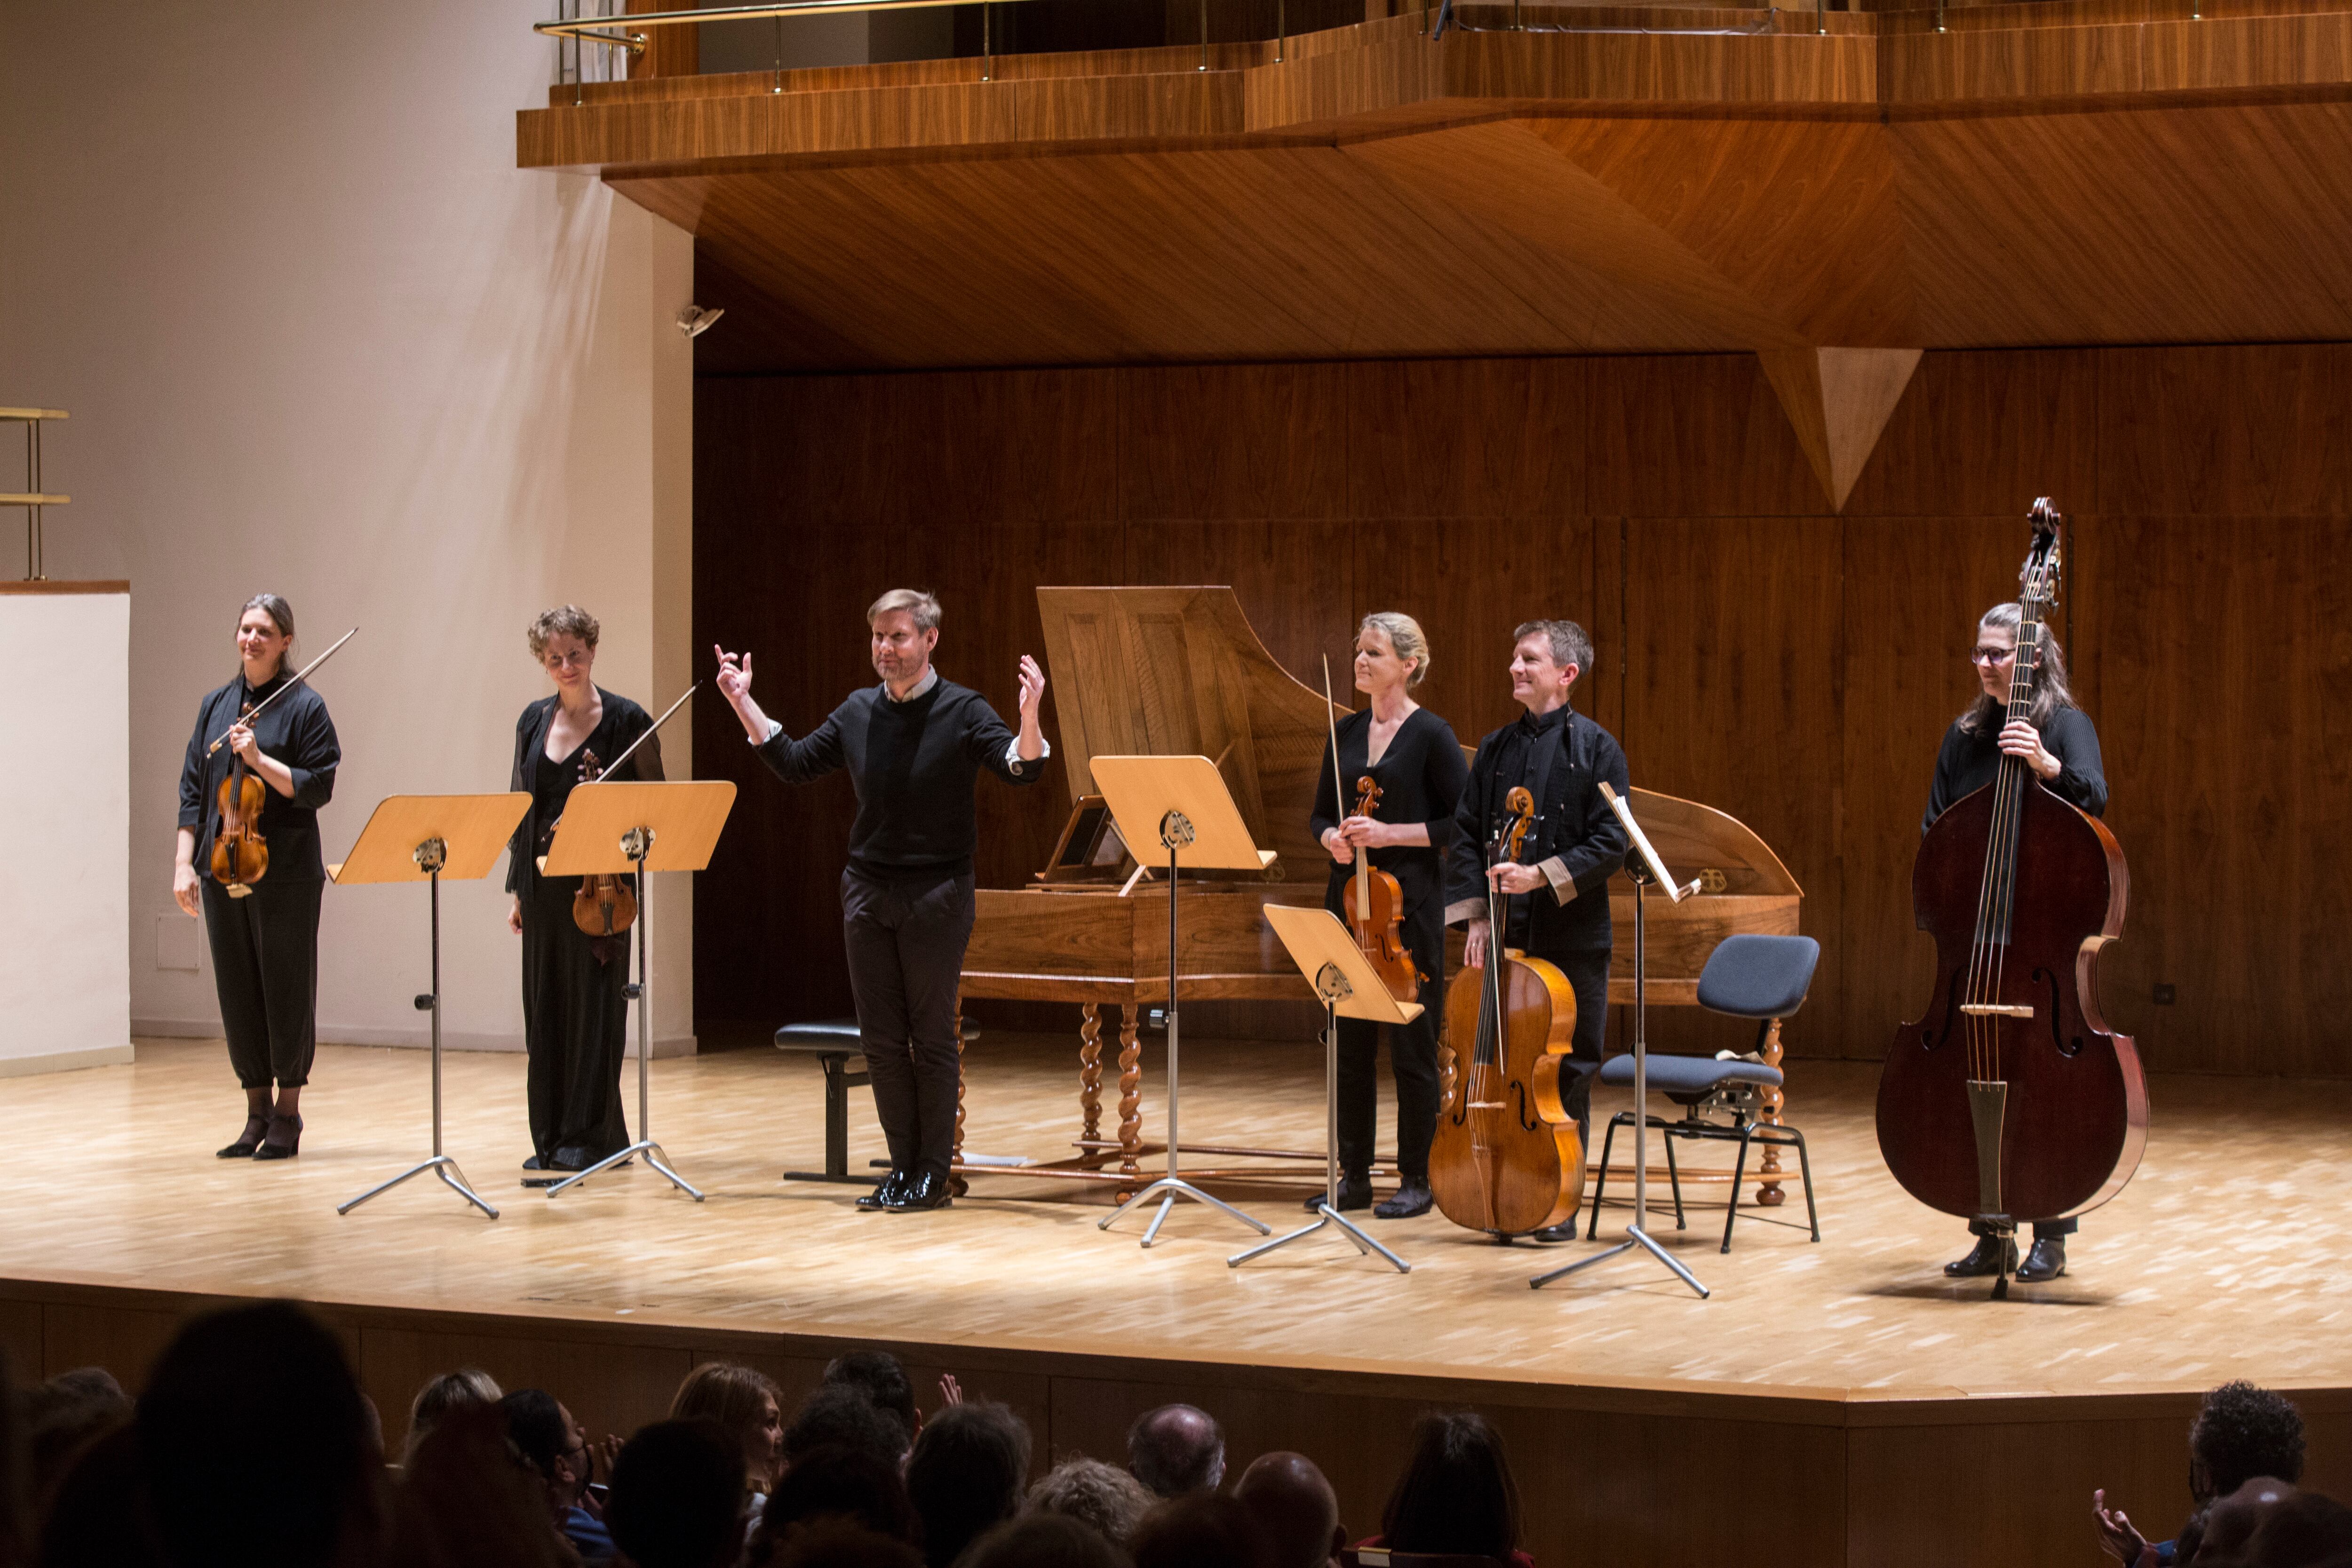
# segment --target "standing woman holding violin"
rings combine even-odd
[[[1358,857],[1391,879],[1398,899],[1395,940],[1402,948],[1404,984],[1426,1006],[1412,1023],[1387,1031],[1397,1094],[1399,1192],[1373,1208],[1380,1218],[1412,1217],[1430,1210],[1429,1158],[1439,1107],[1438,1032],[1444,974],[1444,864],[1468,767],[1447,722],[1414,702],[1408,691],[1424,679],[1432,663],[1423,630],[1410,616],[1381,611],[1364,617],[1356,640],[1355,689],[1370,699],[1365,708],[1339,721],[1320,770],[1310,826],[1333,859],[1325,906],[1348,924],[1360,899]],[[1341,1178],[1338,1207],[1355,1210],[1371,1205],[1370,1173],[1375,1136],[1377,1025],[1343,1018],[1339,1022],[1338,1131]]]
[[[219,1158],[287,1159],[296,1156],[303,1125],[299,1101],[314,1058],[318,927],[325,874],[315,815],[331,799],[341,748],[325,703],[308,683],[288,691],[287,655],[295,635],[294,615],[283,597],[261,593],[243,605],[235,634],[241,665],[238,677],[203,699],[183,767],[173,896],[184,911],[205,920],[231,1064],[247,1095],[247,1120],[236,1140],[217,1151]]]
[[[542,876],[538,869],[573,786],[601,776],[603,764],[644,741],[611,777],[614,782],[663,780],[659,742],[647,711],[629,699],[601,689],[591,679],[601,625],[583,608],[568,605],[542,612],[527,629],[528,647],[555,684],[554,694],[528,705],[519,718],[509,788],[533,796],[510,845],[509,928],[522,936],[522,975],[529,1118],[534,1153],[523,1163],[525,1171],[577,1172],[628,1144],[619,1084],[624,1054],[630,936],[622,919],[614,933],[592,935],[574,916],[583,878]],[[633,899],[634,878],[614,878]]]

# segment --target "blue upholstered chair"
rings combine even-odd
[[[1785,1076],[1779,1068],[1744,1057],[1709,1058],[1653,1054],[1647,1058],[1648,1087],[1684,1109],[1679,1121],[1651,1114],[1647,1125],[1663,1132],[1678,1229],[1685,1226],[1683,1202],[1673,1147],[1678,1139],[1737,1142],[1738,1147],[1721,1251],[1729,1251],[1749,1146],[1755,1142],[1795,1148],[1801,1163],[1811,1241],[1821,1238],[1804,1135],[1795,1128],[1760,1123],[1763,1089],[1780,1086]],[[1818,942],[1805,937],[1740,934],[1727,937],[1712,952],[1698,981],[1697,1002],[1708,1011],[1757,1022],[1756,1056],[1760,1056],[1774,1026],[1802,1006],[1820,955]],[[1593,1189],[1593,1208],[1588,1237],[1597,1232],[1603,1187],[1617,1128],[1633,1125],[1633,1110],[1612,1117]],[[1611,1058],[1600,1070],[1601,1083],[1630,1088],[1634,1082],[1634,1060],[1630,1053]]]

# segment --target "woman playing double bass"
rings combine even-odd
[[[1326,907],[1344,921],[1358,855],[1395,878],[1402,897],[1401,932],[1426,1007],[1412,1023],[1388,1030],[1397,1095],[1399,1192],[1373,1208],[1378,1218],[1415,1217],[1433,1206],[1427,1170],[1441,1095],[1437,1052],[1444,965],[1444,861],[1467,768],[1451,727],[1408,695],[1427,675],[1431,657],[1421,626],[1401,612],[1379,612],[1364,617],[1356,640],[1355,687],[1370,698],[1369,705],[1339,722],[1320,770],[1310,826],[1333,859]],[[1370,1172],[1375,1135],[1377,1025],[1343,1018],[1339,1023],[1337,1090],[1341,1209],[1360,1209],[1371,1204]],[[1353,797],[1360,779],[1373,779],[1381,794],[1375,816],[1358,815],[1337,791],[1344,780]],[[1306,1205],[1311,1210],[1323,1200],[1319,1191]]]
[[[341,753],[326,704],[307,682],[288,692],[286,658],[296,633],[293,614],[283,597],[261,593],[245,603],[236,628],[240,673],[203,699],[185,757],[181,783],[173,895],[182,910],[204,917],[231,1065],[246,1092],[247,1110],[242,1131],[217,1156],[274,1161],[296,1156],[303,1124],[299,1103],[314,1057],[318,929],[325,874],[315,815],[331,799]],[[265,870],[232,887],[208,872],[223,824],[219,804],[225,785],[234,798],[250,791],[261,803],[250,827],[266,846]],[[265,701],[269,705],[247,723],[244,716]]]
[[[2041,654],[2031,703],[2024,714],[2009,713],[2021,614],[2018,603],[1996,605],[1980,618],[1969,658],[1981,689],[1969,707],[1950,725],[1942,743],[1921,828],[1923,835],[1951,805],[1994,782],[2002,755],[2020,758],[2044,787],[2093,816],[2102,816],[2108,798],[2096,731],[2090,718],[2074,704],[2062,645],[2045,625],[2041,631]],[[2033,1247],[2015,1277],[2027,1284],[2055,1279],[2066,1270],[2065,1237],[2077,1228],[2072,1217],[2035,1223]],[[2005,1242],[1986,1235],[1971,1221],[1979,1239],[1968,1256],[1946,1265],[1945,1274],[1958,1278],[1990,1277],[2000,1269]]]
[[[591,679],[601,626],[586,610],[568,605],[542,612],[526,630],[530,649],[555,685],[554,694],[528,705],[519,718],[509,788],[533,796],[510,844],[509,928],[522,937],[522,977],[529,1120],[534,1152],[522,1164],[526,1172],[584,1170],[629,1143],[619,1084],[625,1047],[630,934],[591,935],[573,918],[580,877],[543,877],[537,867],[574,785],[644,737],[643,742],[610,777],[614,782],[663,780],[659,738],[646,711],[633,700],[598,688]]]

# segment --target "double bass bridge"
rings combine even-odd
[[[2036,1009],[2029,1005],[2009,1004],[1963,1004],[1958,1011],[1969,1016],[2031,1019],[2036,1016]]]

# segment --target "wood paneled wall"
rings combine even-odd
[[[2073,516],[2064,616],[2079,694],[2105,738],[2114,826],[2132,865],[2132,909],[2105,984],[2109,1014],[2159,1068],[2344,1075],[2338,1019],[2352,1001],[2341,871],[2352,837],[2347,683],[2352,610],[2352,346],[1928,353],[1843,514],[1832,516],[1758,362],[1748,355],[1402,362],[701,380],[697,385],[697,641],[759,650],[759,695],[792,728],[806,728],[865,679],[862,605],[898,583],[933,587],[946,605],[940,664],[1010,710],[1017,654],[1040,645],[1033,588],[1047,583],[1229,582],[1275,658],[1308,680],[1366,611],[1401,607],[1423,619],[1436,656],[1423,698],[1469,742],[1512,713],[1502,672],[1511,626],[1538,614],[1578,617],[1595,632],[1600,665],[1577,700],[1622,739],[1638,784],[1703,800],[1744,819],[1779,850],[1806,890],[1804,926],[1825,948],[1811,1001],[1789,1032],[1791,1054],[1872,1058],[1923,997],[1933,956],[1911,925],[1908,875],[1937,741],[1973,689],[1964,658],[1975,613],[2012,592],[2027,502],[2049,493]],[[834,889],[852,805],[845,781],[788,792],[760,773],[719,702],[698,705],[698,755],[746,789],[698,902],[698,1015],[766,1024],[848,1012]],[[1044,861],[1069,800],[1059,773],[1030,792],[982,785],[982,883],[1014,886]],[[1719,1043],[1685,1019],[1666,1030],[1669,1043]]]

